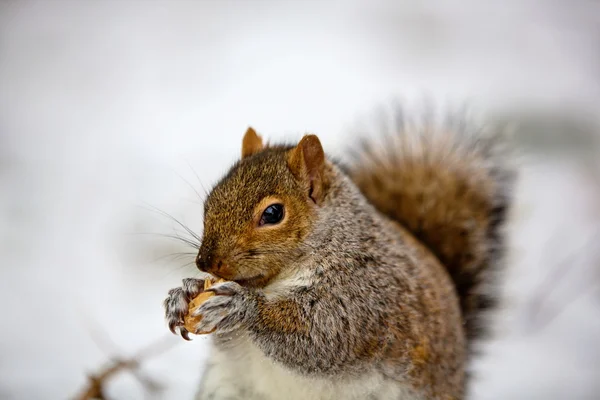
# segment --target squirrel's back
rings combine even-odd
[[[510,203],[510,190],[513,179],[512,169],[508,167],[504,138],[499,130],[483,127],[467,120],[465,115],[449,115],[440,117],[430,114],[418,120],[405,121],[399,108],[393,119],[392,129],[374,142],[373,138],[363,141],[348,169],[350,176],[368,200],[381,212],[404,226],[433,252],[446,268],[453,281],[460,299],[467,337],[472,338],[481,332],[478,317],[494,303],[494,297],[488,286],[505,247],[502,231]]]

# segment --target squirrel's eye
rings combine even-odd
[[[259,225],[272,224],[276,224],[280,222],[283,218],[284,214],[284,208],[282,204],[273,204],[266,208],[263,213],[260,220]]]

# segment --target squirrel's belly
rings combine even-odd
[[[384,380],[378,373],[366,374],[359,379],[329,379],[304,377],[277,364],[270,360],[250,340],[238,338],[235,345],[214,347],[209,366],[204,377],[198,400],[208,398],[216,400],[226,399],[273,400],[336,400],[340,399],[355,400],[371,399],[376,400],[394,399],[417,400],[407,387],[394,381]]]

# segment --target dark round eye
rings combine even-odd
[[[259,225],[272,224],[276,224],[280,222],[283,218],[284,214],[284,208],[282,204],[273,204],[266,208],[263,213],[260,220]]]

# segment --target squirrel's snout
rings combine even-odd
[[[199,270],[221,278],[230,280],[236,275],[235,271],[230,265],[228,257],[224,256],[227,250],[223,250],[223,246],[217,246],[215,242],[210,240],[204,240],[203,238],[202,244],[198,252],[196,259],[196,265]]]
[[[196,265],[198,269],[204,272],[209,272],[210,268],[214,261],[214,252],[213,247],[209,245],[206,241],[203,240],[202,244],[196,257]]]
[[[196,257],[196,265],[198,269],[204,272],[208,272],[209,267],[209,263],[204,260],[200,257]]]
[[[229,267],[220,259],[216,259],[213,257],[204,258],[202,257],[196,257],[196,265],[201,271],[210,273],[217,276],[222,276],[223,274],[230,275]]]

